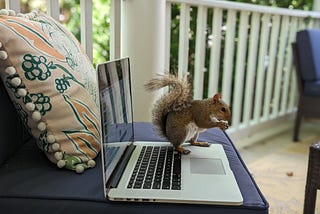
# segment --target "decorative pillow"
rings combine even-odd
[[[38,147],[45,152],[48,158],[60,168],[64,167],[81,173],[86,169],[96,166],[94,159],[100,151],[100,119],[96,74],[95,70],[76,39],[68,30],[52,18],[44,14],[36,12],[15,15],[14,11],[8,10],[0,10],[0,76],[16,108],[31,134],[37,139]]]

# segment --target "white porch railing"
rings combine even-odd
[[[135,0],[137,1],[122,1],[118,5],[118,11],[124,12],[121,17],[121,34],[127,34],[120,45],[120,56],[127,55],[131,57],[133,65],[140,64],[139,69],[132,68],[136,79],[147,80],[155,73],[169,70],[170,66],[171,33],[172,33],[171,25],[175,18],[179,20],[179,47],[177,56],[178,60],[177,68],[179,76],[188,72],[192,74],[194,93],[194,99],[203,99],[207,93],[210,97],[217,92],[221,92],[223,99],[232,106],[232,125],[228,132],[233,139],[250,138],[254,141],[257,138],[275,134],[291,127],[290,123],[283,123],[289,120],[295,112],[297,95],[295,72],[293,70],[291,43],[295,40],[296,32],[304,28],[320,28],[320,13],[269,7],[228,1],[206,0],[167,0],[165,4],[161,1]],[[149,25],[139,26],[139,20],[149,18],[142,10],[135,7],[153,10],[157,7],[157,13],[165,8],[164,13],[158,15],[158,19],[153,22],[152,28],[158,27],[157,33],[164,37],[164,41],[155,37],[152,45],[158,49],[150,48],[148,41],[138,40],[147,34],[151,37],[156,35],[148,31]],[[135,103],[136,115],[144,121],[150,106],[141,87],[143,82],[135,80],[133,90],[139,91],[140,97],[135,99],[140,101]],[[195,37],[195,46],[193,54],[190,47],[191,15],[196,9],[196,29],[192,30]],[[143,50],[146,54],[132,50],[127,51],[127,45],[140,42],[147,43],[136,48]],[[177,5],[180,10],[178,17],[171,17],[172,7]],[[127,20],[136,20],[135,30],[128,29]],[[144,69],[143,64],[150,61],[157,61],[158,66],[148,66]],[[158,50],[158,60],[148,55]],[[129,9],[137,12],[132,15],[125,12]],[[194,64],[190,64],[190,58],[194,54]],[[247,140],[242,146],[251,142]],[[154,46],[155,42],[161,46]]]
[[[177,57],[177,70],[180,76],[188,72],[192,74],[195,100],[203,98],[207,95],[211,96],[217,92],[221,92],[223,99],[232,106],[232,125],[228,132],[234,140],[249,137],[253,139],[262,137],[267,129],[267,135],[273,134],[288,128],[283,122],[294,113],[297,95],[295,74],[293,71],[291,45],[298,30],[306,28],[320,28],[320,13],[268,7],[227,1],[209,0],[137,0],[133,1],[111,0],[110,7],[110,53],[111,59],[130,56],[133,81],[134,114],[136,122],[150,120],[150,108],[152,104],[152,95],[146,93],[142,85],[156,73],[167,71],[170,67],[170,52],[172,31],[171,23],[178,18],[179,26],[179,45]],[[92,0],[81,0],[81,26],[82,32],[81,41],[92,60]],[[47,0],[47,13],[58,19],[59,15],[58,0]],[[195,38],[195,48],[191,50],[190,37],[192,13],[197,12],[196,27],[193,31]],[[6,7],[20,11],[20,0],[6,0]],[[172,17],[172,7],[177,5],[181,9],[178,17]],[[194,64],[190,64],[190,58],[194,54]]]
[[[194,97],[201,100],[206,92],[210,97],[219,90],[222,94],[222,98],[232,106],[232,125],[228,133],[234,138],[254,136],[258,130],[275,128],[272,134],[286,127],[281,127],[280,121],[295,112],[297,93],[295,71],[293,73],[291,43],[295,40],[296,32],[304,28],[320,28],[320,13],[269,7],[226,1],[204,0],[167,0],[167,15],[170,16],[170,7],[174,4],[180,5],[180,13],[178,70],[180,75],[188,71],[188,37],[190,29],[190,10],[197,8],[197,18],[195,52],[193,74]],[[212,26],[208,25],[208,12],[212,13]],[[209,58],[209,67],[205,66],[205,58]],[[204,82],[208,82],[208,87],[204,89]],[[209,34],[208,28],[213,29]],[[207,45],[208,40],[212,45]],[[170,53],[166,53],[167,58]],[[210,51],[206,52],[207,47]]]

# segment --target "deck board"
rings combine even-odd
[[[283,133],[264,140],[253,145],[239,149],[240,154],[244,160],[262,192],[270,204],[269,214],[284,214],[288,213],[293,214],[297,213],[302,213],[303,209],[304,195],[308,161],[309,145],[320,140],[320,121],[310,120],[308,121],[303,121],[300,134],[300,141],[296,143],[292,141],[292,130]],[[320,196],[318,195],[316,206],[316,213],[320,214]]]

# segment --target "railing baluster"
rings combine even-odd
[[[121,1],[117,0],[114,0],[110,1],[110,49],[110,60],[116,59],[121,57]]]
[[[19,13],[21,9],[20,7],[21,5],[20,0],[5,0],[5,5],[6,9],[10,9],[16,11],[14,12]]]
[[[254,108],[254,114],[253,123],[255,124],[259,122],[260,121],[262,108],[261,109],[262,104],[262,100],[265,72],[266,60],[269,60],[265,57],[267,57],[267,52],[268,42],[270,27],[270,14],[264,14],[262,18],[262,26],[259,49],[258,63],[256,85],[255,97]]]
[[[170,69],[170,54],[171,30],[171,4],[172,3],[168,2],[166,4],[166,31],[165,48],[165,67],[164,67],[168,72]]]
[[[251,25],[250,34],[249,45],[248,62],[248,66],[246,76],[245,93],[244,108],[243,112],[244,116],[243,117],[244,124],[247,128],[251,119],[253,98],[254,90],[254,84],[256,67],[257,55],[259,37],[260,23],[260,13],[253,13],[251,17]]]
[[[271,36],[269,54],[268,53],[269,58],[269,62],[266,75],[266,84],[264,96],[264,100],[263,115],[262,120],[267,121],[265,120],[269,120],[270,108],[272,104],[272,98],[271,100],[272,94],[272,90],[274,86],[275,63],[276,61],[277,53],[278,41],[280,22],[280,16],[275,14],[272,18],[272,23]]]
[[[277,115],[278,117],[279,109],[279,105],[280,95],[284,90],[285,89],[281,89],[281,81],[285,79],[283,79],[284,71],[283,67],[284,67],[285,52],[288,39],[287,34],[288,36],[289,22],[289,17],[285,15],[282,19],[281,26],[281,32],[279,38],[279,47],[277,59],[276,76],[275,80],[273,105],[272,112],[272,116],[274,119]],[[291,47],[290,43],[288,45]]]
[[[222,91],[222,96],[226,103],[230,104],[231,102],[231,95],[232,81],[234,53],[234,43],[236,18],[236,14],[237,14],[235,10],[229,9],[231,10],[228,10],[227,18],[226,31],[226,39],[224,57],[224,65],[223,70],[224,70],[223,74]]]
[[[306,28],[314,28],[314,25],[315,23],[313,19],[310,19],[309,24],[308,22],[308,27]]]
[[[205,38],[206,34],[207,14],[207,9],[206,7],[202,5],[198,7],[197,22],[196,37],[195,58],[194,82],[194,98],[197,99],[202,99],[203,95],[203,82],[204,72],[205,66],[204,68],[205,58]]]
[[[181,76],[185,75],[188,71],[188,63],[189,59],[188,55],[189,47],[189,36],[190,16],[190,6],[185,3],[181,4],[180,16],[179,35],[179,49],[178,66],[178,75]]]
[[[298,18],[294,17],[291,17],[290,23],[289,38],[287,49],[286,60],[284,68],[285,68],[285,74],[284,72],[285,78],[284,76],[283,91],[281,101],[281,106],[280,115],[283,115],[290,112],[287,112],[287,111],[289,96],[289,85],[290,81],[289,80],[291,79],[291,85],[292,83],[292,78],[290,78],[292,75],[296,75],[295,71],[293,68],[292,63],[293,65],[292,56],[292,50],[291,43],[295,41],[297,28],[298,22]]]
[[[81,44],[86,52],[86,53],[91,61],[93,60],[93,36],[92,13],[92,0],[80,0],[81,14],[80,20],[81,18]]]
[[[209,96],[211,96],[215,93],[218,92],[219,74],[220,65],[221,45],[221,36],[222,18],[223,10],[219,8],[214,8],[212,22],[212,30],[213,28],[212,37],[212,46],[210,52],[209,74],[208,93]]]
[[[242,11],[240,17],[240,26],[238,34],[239,34],[238,44],[236,64],[235,82],[235,86],[233,91],[234,97],[234,101],[232,105],[232,124],[233,128],[238,129],[239,127],[240,119],[242,110],[243,88],[245,68],[246,51],[247,47],[248,22],[249,17],[249,13],[246,11]]]
[[[47,10],[47,14],[49,15],[56,20],[59,21],[60,9],[59,4],[59,0],[47,0],[46,2]]]

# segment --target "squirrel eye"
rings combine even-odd
[[[226,112],[226,108],[224,107],[222,107],[221,110],[222,112]]]

